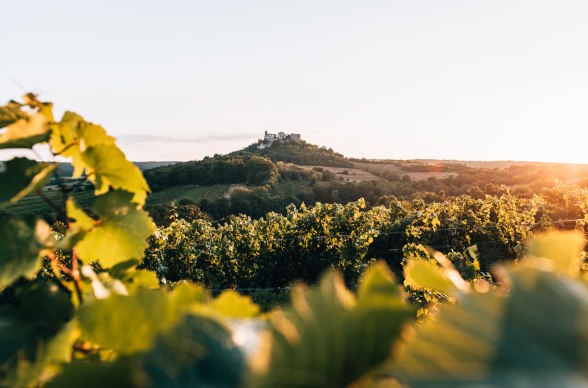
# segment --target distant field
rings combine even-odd
[[[22,199],[15,204],[5,209],[7,213],[16,215],[29,213],[38,215],[39,216],[45,216],[54,213],[53,209],[39,196],[37,194],[33,194]],[[78,204],[84,208],[91,207],[94,202],[94,197],[93,190],[72,193],[72,195]],[[62,205],[62,197],[60,192],[44,192],[45,196],[59,206]]]
[[[160,204],[165,204],[185,198],[198,202],[203,199],[208,199],[212,200],[221,197],[227,193],[231,185],[227,184],[219,184],[210,186],[195,186],[197,185],[171,187],[147,197],[147,205]],[[5,209],[7,213],[15,215],[29,214],[35,214],[39,216],[46,216],[54,213],[53,209],[40,197],[36,194],[32,194],[22,199],[15,204]],[[85,208],[91,208],[95,199],[93,190],[89,190],[73,193],[72,195],[78,204]],[[59,191],[47,191],[42,194],[59,206],[62,206],[62,198]]]
[[[168,165],[178,163],[174,161],[148,161],[146,162],[133,162],[134,164],[138,166],[141,171],[145,171],[145,170],[154,168]]]
[[[377,164],[398,165],[406,163],[415,162],[425,164],[457,164],[472,168],[499,169],[506,169],[512,166],[526,166],[530,165],[537,166],[560,166],[573,167],[586,166],[586,164],[564,163],[537,162],[531,161],[472,161],[460,160],[438,159],[418,159],[396,160],[365,159],[365,161],[359,162],[354,162],[354,164],[367,165]]]
[[[374,163],[365,163],[353,162],[354,166],[358,169],[362,171],[370,173],[373,172],[383,172],[388,171],[388,172],[397,174],[401,177],[407,174],[411,179],[413,181],[425,180],[431,177],[434,177],[438,179],[443,179],[448,177],[452,175],[457,175],[456,173],[450,172],[418,172],[404,171],[398,166],[394,164]]]
[[[147,205],[165,204],[183,199],[189,199],[195,202],[199,202],[203,199],[213,200],[224,196],[231,185],[227,184],[218,184],[210,186],[200,186],[196,185],[176,186],[170,187],[150,195],[147,199]]]
[[[308,166],[310,169],[315,168],[319,168],[330,171],[345,179],[350,179],[348,180],[352,182],[373,181],[383,180],[383,179],[367,171],[355,168],[343,167],[335,167],[313,166]]]

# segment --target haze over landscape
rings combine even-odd
[[[117,2],[32,1],[3,3],[3,13],[12,16],[1,23],[3,59],[0,68],[0,99],[3,103],[30,90],[39,93],[41,98],[56,102],[57,113],[67,108],[84,114],[86,119],[100,123],[117,137],[130,160],[191,160],[240,149],[260,138],[265,130],[301,133],[306,141],[331,148],[349,157],[405,159],[426,158],[469,160],[519,160],[588,163],[584,141],[588,120],[588,52],[586,48],[588,3],[581,1],[450,1],[290,2],[260,1],[168,2],[137,1]],[[2,150],[0,160],[14,155]]]

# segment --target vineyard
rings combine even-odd
[[[11,101],[0,109],[0,149],[30,149],[37,144],[48,144],[54,156],[71,158],[75,177],[86,176],[95,189],[88,194],[65,191],[47,194],[41,191],[56,170],[56,163],[20,157],[9,160],[0,174],[0,207],[35,209],[32,195],[43,195],[43,203],[57,210],[62,202],[66,226],[49,225],[33,210],[0,220],[0,387],[177,387],[200,386],[241,387],[496,386],[588,386],[588,289],[586,243],[588,216],[588,189],[561,185],[529,200],[508,194],[477,199],[464,195],[446,202],[400,201],[391,197],[386,205],[367,209],[365,202],[289,207],[284,214],[270,213],[259,219],[236,215],[222,224],[200,219],[190,223],[179,218],[166,227],[157,229],[143,208],[150,190],[140,170],[130,162],[103,128],[70,111],[55,119],[51,105],[28,93],[21,102]],[[288,289],[288,303],[267,313],[245,293]],[[177,188],[156,201],[223,195],[228,185]]]
[[[228,184],[218,184],[209,186],[200,186],[192,185],[171,187],[151,195],[147,198],[146,205],[167,204],[185,199],[198,203],[203,199],[214,200],[221,198],[226,195],[230,187]],[[40,216],[48,216],[56,213],[56,209],[52,208],[47,202],[47,200],[59,203],[62,192],[54,191],[43,192],[44,198],[36,194],[28,195],[5,209],[8,214],[15,215],[34,214]],[[72,192],[71,197],[75,199],[80,206],[86,208],[91,208],[95,200],[95,196],[92,190]]]
[[[147,200],[147,205],[162,204],[167,204],[175,201],[179,201],[183,199],[187,199],[197,203],[204,199],[213,200],[223,197],[227,192],[230,186],[229,184],[214,184],[216,185],[206,186],[191,185],[170,187],[162,190],[149,196]]]
[[[495,263],[519,259],[525,252],[521,247],[535,233],[553,228],[586,230],[586,216],[588,208],[588,190],[567,186],[559,186],[547,194],[528,200],[509,195],[479,199],[464,196],[442,203],[426,204],[420,200],[391,203],[388,207],[381,206],[368,209],[362,200],[345,204],[317,204],[313,206],[289,207],[285,214],[270,213],[258,220],[242,215],[235,216],[221,225],[203,218],[191,223],[180,219],[163,228],[150,238],[144,265],[158,274],[159,278],[174,281],[186,279],[204,284],[213,289],[237,288],[242,289],[272,288],[281,289],[298,280],[313,283],[319,274],[330,268],[337,268],[344,276],[347,286],[354,287],[367,266],[375,260],[384,260],[398,276],[402,276],[404,260],[407,255],[430,257],[429,248],[446,253],[464,277],[471,280],[477,278],[492,279],[491,268]]]
[[[38,216],[46,216],[55,213],[55,209],[50,206],[42,197],[36,194],[32,194],[25,197],[11,206],[10,206],[5,209],[7,213],[13,215],[34,214]],[[90,190],[88,191],[71,192],[71,195],[77,202],[81,206],[85,208],[91,208],[95,198],[94,192]],[[49,201],[58,202],[61,197],[61,192],[52,191],[50,192],[45,192],[44,195]]]

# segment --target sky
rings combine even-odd
[[[588,1],[450,0],[373,1],[239,0],[179,1],[43,1],[3,2],[0,29],[0,103],[19,98],[26,90],[38,93],[41,99],[54,102],[57,114],[69,109],[102,126],[118,138],[119,144],[130,160],[192,160],[245,147],[262,137],[264,130],[300,133],[303,139],[353,157],[398,159],[513,160],[588,163]],[[12,156],[6,151],[1,151],[0,160]]]

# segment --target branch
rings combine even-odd
[[[54,266],[54,265],[65,274],[73,278],[71,270],[58,259],[53,251],[48,251],[44,253],[50,260],[51,261],[51,265]]]
[[[75,249],[76,248],[72,248],[72,265],[71,272],[75,287],[77,296],[80,303],[81,304],[83,303],[83,299],[81,291],[81,281],[80,272],[78,268],[78,258]]]

